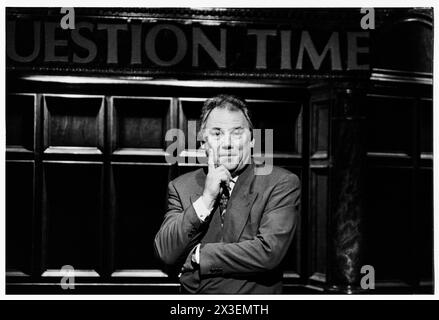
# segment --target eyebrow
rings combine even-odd
[[[215,127],[213,127],[208,129],[212,130],[223,130],[223,128]],[[244,127],[240,126],[236,127],[230,129],[232,130],[241,129],[244,129]]]

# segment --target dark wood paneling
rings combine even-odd
[[[433,150],[433,105],[432,100],[428,99],[422,99],[419,101],[419,105],[420,125],[419,123],[420,131],[420,140],[419,145],[421,153],[432,154]]]
[[[383,69],[401,70],[410,71],[427,72],[432,73],[433,67],[432,61],[433,57],[433,30],[431,22],[421,16],[401,19],[396,23],[392,24],[388,23],[385,27],[373,34],[372,45],[375,49],[374,56],[373,67]]]
[[[408,281],[415,271],[411,269],[411,249],[415,242],[411,222],[411,215],[414,211],[412,199],[413,186],[411,169],[383,168],[376,168],[370,167],[366,178],[366,188],[365,211],[363,223],[364,245],[364,264],[372,265],[375,269],[377,281],[391,280]]]
[[[416,240],[416,250],[414,259],[418,268],[417,272],[420,281],[433,281],[433,258],[434,254],[433,249],[433,202],[433,169],[426,169],[424,170],[420,170],[418,196],[418,203],[416,209],[413,214],[415,215],[416,227],[417,227],[414,236]]]
[[[113,133],[114,137],[113,150],[131,148],[146,148],[165,149],[165,133],[170,128],[169,121],[171,99],[137,98],[132,97],[128,98],[117,97],[113,99],[114,116],[113,123],[114,121]]]
[[[7,161],[6,166],[6,265],[7,271],[18,271],[25,274],[30,275],[32,267],[33,230],[34,196],[33,192],[34,188],[34,161],[23,162]]]
[[[163,160],[164,132],[169,128],[177,127],[187,132],[187,120],[199,120],[203,97],[224,88],[207,89],[167,86],[160,89],[146,85],[103,86],[99,89],[109,95],[104,98],[82,85],[56,85],[58,94],[45,94],[45,117],[40,129],[45,134],[44,147],[74,147],[61,150],[64,163],[44,162],[44,191],[37,204],[43,203],[42,212],[42,231],[42,271],[57,269],[67,264],[83,270],[96,270],[104,279],[88,279],[101,288],[96,292],[145,292],[152,293],[177,291],[177,285],[157,271],[161,265],[154,256],[152,240],[162,221],[166,202],[166,185],[171,178],[200,167],[192,165],[169,166]],[[418,273],[421,281],[430,281],[432,274],[432,187],[431,170],[418,168],[412,157],[418,150],[424,154],[430,152],[432,143],[431,100],[421,100],[417,97],[398,98],[381,91],[385,96],[370,95],[365,106],[369,152],[384,155],[388,158],[385,167],[376,168],[378,162],[369,162],[366,174],[368,180],[364,231],[365,264],[374,265],[378,283],[388,283],[391,288],[401,287]],[[289,90],[271,89],[224,89],[249,96],[256,127],[273,127],[275,144],[274,163],[300,174],[304,190],[302,200],[306,205],[301,215],[303,222],[285,259],[286,275],[285,282],[294,294],[299,281],[324,288],[326,279],[328,235],[328,166],[330,106],[328,88],[322,86],[318,95],[312,97],[309,109],[301,110],[302,103],[295,102]],[[8,252],[7,267],[27,271],[32,253],[21,249],[33,240],[18,234],[30,220],[29,202],[18,203],[30,192],[27,187],[19,189],[22,182],[28,183],[33,172],[14,164],[6,168],[11,178],[7,185],[7,217],[12,212],[20,212],[20,221],[11,219],[13,234],[7,236],[14,250]],[[97,163],[83,163],[75,155],[75,148],[87,150],[87,146],[103,152]],[[8,115],[13,130],[30,125],[30,120],[13,109]],[[44,277],[36,280],[40,283],[55,283],[59,279]],[[395,169],[402,164],[393,160],[403,156],[405,169]],[[36,157],[37,175],[42,175],[38,165],[40,159]],[[419,137],[414,134],[419,119]],[[33,92],[47,92],[38,86]],[[35,112],[35,123],[39,123],[39,113]],[[38,243],[34,255],[41,254]],[[409,293],[411,286],[406,284],[404,289]],[[158,94],[165,98],[146,97]],[[43,159],[54,159],[45,153]],[[41,230],[32,230],[40,237]],[[418,118],[413,110],[419,108]],[[115,91],[124,96],[113,96]],[[81,95],[88,92],[95,96]]]
[[[309,244],[308,248],[309,260],[309,267],[308,274],[311,280],[322,282],[326,282],[327,252],[327,245],[328,239],[327,235],[328,213],[328,173],[326,169],[311,169],[310,173],[309,206],[308,227],[308,238]]]
[[[300,102],[290,101],[265,101],[249,100],[249,109],[251,114],[254,127],[258,129],[262,130],[261,139],[261,146],[262,152],[265,152],[265,138],[264,129],[273,129],[273,152],[275,156],[278,154],[301,154],[302,148],[302,129],[303,125],[302,120],[302,105]]]
[[[413,123],[414,111],[414,100],[411,98],[403,98],[384,96],[368,95],[364,110],[366,118],[366,122],[367,152],[383,154],[390,153],[395,153],[408,156],[412,156],[413,137],[414,131]],[[397,121],[394,120],[397,115]]]
[[[65,265],[70,265],[74,268],[99,271],[102,263],[102,189],[103,168],[102,164],[96,163],[44,163],[43,228],[43,271],[50,269],[58,269]]]
[[[329,100],[325,101],[317,101],[312,103],[311,108],[311,138],[310,142],[311,146],[310,150],[312,159],[325,159],[328,157],[329,137],[329,107],[330,101]]]
[[[50,149],[45,152],[61,147],[80,147],[93,148],[102,151],[103,147],[104,133],[104,111],[103,104],[104,101],[102,97],[76,96],[45,96],[44,121],[44,147]]]
[[[34,149],[34,131],[35,95],[19,94],[11,94],[6,96],[6,144],[8,149],[12,148],[33,151]]]
[[[292,242],[286,255],[283,261],[284,275],[290,279],[286,280],[290,283],[292,282],[301,280],[303,275],[302,264],[302,259],[304,256],[302,240],[303,235],[302,226],[302,219],[306,219],[307,213],[302,209],[298,218],[297,224],[294,237]],[[297,175],[302,183],[303,179],[302,168],[292,167],[286,166],[284,168]]]
[[[196,141],[197,137],[196,136],[200,129],[201,121],[200,123],[201,110],[203,105],[204,99],[196,98],[191,99],[180,99],[180,114],[179,125],[180,129],[184,132],[186,138],[184,146],[185,149],[193,149],[195,140],[195,148],[198,148],[201,144],[201,142]],[[193,142],[190,142],[189,139],[192,139]],[[192,122],[191,126],[188,122]],[[191,143],[193,145],[188,145]]]
[[[129,165],[118,164],[112,166],[114,181],[114,197],[116,197],[116,215],[114,219],[114,237],[115,241],[114,254],[114,270],[127,269],[160,269],[160,264],[154,253],[153,240],[163,220],[164,215],[166,211],[166,201],[167,187],[169,175],[169,166]]]

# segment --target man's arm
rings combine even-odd
[[[164,220],[155,238],[154,242],[156,253],[163,262],[169,265],[175,264],[183,259],[183,261],[196,244],[199,243],[203,228],[202,229],[203,222],[196,213],[193,204],[183,210],[181,201],[173,183],[171,181],[168,186],[168,208]]]
[[[261,220],[257,235],[251,240],[247,240],[236,243],[208,243],[202,246],[200,250],[200,268],[201,276],[220,276],[230,274],[244,274],[261,272],[274,269],[280,264],[286,253],[293,238],[294,232],[298,222],[298,218],[300,198],[300,183],[298,179],[295,175],[289,175],[277,185],[276,185],[271,194]]]

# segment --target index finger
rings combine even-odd
[[[220,150],[221,146],[218,144],[216,151],[215,165],[216,169],[219,165],[220,167],[220,158],[219,160],[220,154]]]
[[[215,165],[213,157],[213,151],[210,147],[208,150],[208,169],[209,171],[213,171],[215,169]]]

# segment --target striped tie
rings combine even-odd
[[[225,187],[224,185],[221,195],[219,206],[220,209],[221,225],[223,228],[224,221],[224,217],[226,212],[227,204],[230,198],[230,188],[229,186]]]

